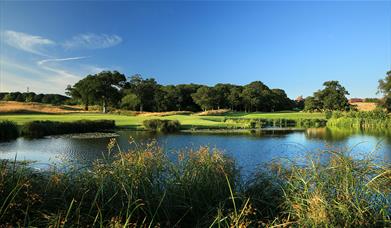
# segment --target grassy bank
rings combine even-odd
[[[13,226],[50,226],[54,227],[71,226],[95,226],[128,227],[148,226],[181,227],[207,226],[224,227],[249,227],[280,225],[295,226],[325,226],[332,227],[385,226],[390,225],[390,191],[391,179],[389,167],[375,164],[370,160],[354,160],[346,154],[329,151],[309,158],[307,168],[292,163],[270,164],[255,172],[251,180],[244,182],[240,180],[240,173],[233,159],[216,150],[201,148],[196,151],[182,151],[174,161],[167,158],[162,149],[153,143],[138,147],[133,151],[110,156],[110,149],[117,145],[115,141],[111,141],[106,159],[97,162],[88,170],[74,171],[70,170],[64,173],[53,171],[42,173],[35,172],[23,164],[4,161],[0,164],[0,197],[3,203],[0,209],[0,223]],[[321,162],[320,158],[325,156],[329,158]]]
[[[318,113],[283,112],[275,113],[246,113],[239,112],[235,113],[231,113],[221,116],[212,116],[182,115],[153,116],[145,115],[132,116],[111,114],[89,113],[65,114],[14,114],[0,115],[0,120],[8,120],[16,122],[18,125],[37,120],[43,120],[67,122],[75,121],[84,119],[93,120],[99,120],[103,119],[110,120],[115,120],[117,126],[131,128],[141,128],[143,120],[154,119],[161,119],[178,120],[184,129],[199,128],[225,128],[240,127],[240,123],[233,123],[225,122],[226,119],[286,119],[290,120],[307,119],[323,119],[325,118],[324,114]]]
[[[374,110],[376,111],[360,112],[355,111],[349,112],[333,112],[332,117],[328,120],[327,125],[331,127],[350,128],[356,128],[369,129],[376,128],[383,129],[391,127],[391,117],[385,111],[379,110]]]

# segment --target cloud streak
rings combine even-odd
[[[64,58],[46,59],[42,60],[37,62],[38,65],[40,65],[50,62],[60,62],[64,61],[77,60],[88,58],[87,56],[82,56],[78,57],[74,57]]]
[[[68,40],[63,43],[63,47],[67,49],[100,49],[112,47],[117,45],[121,43],[122,42],[122,38],[120,36],[116,35],[100,34],[88,33],[86,34],[80,34],[73,37],[69,40]]]
[[[13,47],[18,49],[32,53],[43,56],[47,56],[48,55],[44,53],[44,47],[53,45],[57,44],[55,42],[49,39],[44,38],[40,36],[32,35],[20,32],[12,31],[13,30],[9,30],[5,31],[1,34],[3,38],[4,42]]]
[[[72,79],[76,79],[80,78],[80,76],[73,74],[61,69],[52,66],[48,66],[48,63],[55,62],[62,62],[67,61],[78,60],[88,58],[84,56],[80,56],[81,57],[58,58],[52,59],[46,59],[38,61],[37,63],[41,68],[55,73],[59,75],[57,76],[60,76]]]

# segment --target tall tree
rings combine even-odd
[[[72,98],[80,100],[84,105],[87,111],[90,104],[99,101],[102,105],[102,111],[105,113],[109,104],[116,104],[121,98],[119,91],[124,85],[126,81],[126,79],[124,75],[116,71],[103,71],[99,73],[94,75],[89,75],[83,79],[82,79],[73,86],[68,86],[66,90],[66,94],[71,96]]]
[[[124,86],[126,81],[126,77],[122,74],[117,71],[103,71],[95,75],[94,86],[96,95],[102,103],[103,113],[107,113],[107,108],[109,104],[114,105],[118,103],[121,99],[121,96],[119,90]]]
[[[288,97],[285,91],[281,89],[272,89],[271,91],[272,93],[271,98],[272,107],[272,111],[277,111],[288,110],[292,108],[293,106],[293,101],[290,99]]]
[[[138,74],[131,76],[129,83],[128,84],[130,88],[130,91],[137,96],[140,100],[140,111],[153,111],[155,103],[155,94],[158,87],[158,85],[154,78],[150,78],[144,79]]]
[[[68,85],[67,89],[66,90],[66,94],[70,96],[74,99],[78,100],[84,105],[84,109],[87,111],[89,109],[89,105],[93,102],[96,97],[95,88],[95,77],[92,75],[88,75],[88,76],[83,79],[82,79],[72,86]]]
[[[382,93],[384,97],[383,100],[382,104],[390,113],[391,109],[391,71],[389,71],[386,73],[386,77],[383,79],[379,80],[378,92]]]
[[[219,83],[214,86],[214,90],[215,94],[214,94],[216,102],[217,108],[217,109],[224,108],[229,108],[229,105],[227,97],[229,96],[232,85],[231,84],[227,84]]]
[[[135,111],[138,106],[140,105],[140,101],[138,97],[135,94],[129,93],[128,94],[123,97],[122,96],[121,102],[121,106],[122,108],[130,110]]]
[[[316,111],[320,111],[322,108],[322,103],[316,98],[312,96],[308,96],[310,97],[305,98],[304,103],[304,110],[307,111],[311,111],[309,112]]]
[[[231,110],[239,110],[242,103],[242,99],[241,95],[242,91],[242,87],[240,86],[234,86],[230,88],[229,95],[227,96],[227,100]]]
[[[271,111],[271,100],[270,102],[271,95],[271,91],[266,85],[259,81],[254,81],[249,84],[244,86],[242,93],[242,97],[244,102],[246,111]]]
[[[327,81],[323,83],[324,89],[319,91],[315,92],[313,98],[309,97],[305,100],[309,99],[305,103],[305,110],[348,110],[350,107],[348,100],[345,95],[349,95],[348,91],[337,81]]]
[[[203,86],[198,89],[197,92],[192,94],[192,97],[196,104],[198,104],[204,111],[212,109],[217,106],[217,100],[215,95],[215,91],[213,87],[211,87]]]

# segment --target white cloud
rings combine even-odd
[[[48,65],[48,63],[55,62],[61,62],[65,61],[78,60],[86,58],[88,58],[84,56],[79,57],[62,58],[52,59],[45,59],[37,62],[38,65],[43,69],[53,72],[57,74],[57,77],[64,77],[72,80],[80,79],[80,76],[68,72],[62,69]]]
[[[38,36],[28,34],[20,32],[13,31],[11,30],[7,30],[2,33],[2,35],[4,42],[13,47],[22,50],[39,55],[47,56],[44,52],[43,50],[45,46],[53,45],[57,44],[54,41]]]
[[[51,62],[59,62],[73,60],[78,60],[88,58],[85,56],[81,56],[79,57],[75,57],[63,58],[49,59],[45,59],[37,62],[38,65],[43,65],[44,63]]]
[[[71,39],[64,42],[63,45],[66,49],[76,49],[80,48],[95,49],[99,49],[112,47],[122,42],[122,38],[120,36],[116,35],[100,34],[88,33],[86,34],[80,34],[73,37]]]

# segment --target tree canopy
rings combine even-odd
[[[99,73],[94,75],[89,75],[72,86],[68,86],[66,90],[66,94],[70,96],[74,99],[80,101],[85,106],[85,110],[88,110],[89,105],[98,103],[102,105],[103,110],[101,111],[106,112],[109,104],[117,104],[121,100],[121,96],[119,90],[124,86],[126,81],[126,77],[122,74],[116,71],[103,71]]]
[[[388,71],[385,78],[379,80],[378,92],[382,93],[384,97],[383,100],[382,104],[390,113],[391,109],[391,71]]]
[[[349,95],[348,91],[337,81],[327,81],[323,83],[324,89],[316,91],[312,97],[307,97],[305,101],[305,110],[310,111],[339,110],[348,110],[350,107],[348,100],[345,95]]]
[[[91,104],[98,104],[102,106],[104,113],[108,106],[125,108],[129,110],[150,111],[195,111],[215,109],[225,109],[251,111],[261,111],[268,112],[272,111],[289,110],[294,107],[294,102],[288,98],[284,90],[280,89],[271,89],[260,81],[254,81],[244,86],[229,84],[219,83],[213,86],[200,85],[196,84],[162,85],[158,84],[154,78],[144,78],[138,74],[132,76],[127,79],[124,75],[114,71],[104,71],[94,75],[88,75],[74,85],[67,88],[67,94],[71,96],[74,100],[84,104],[86,111]]]

